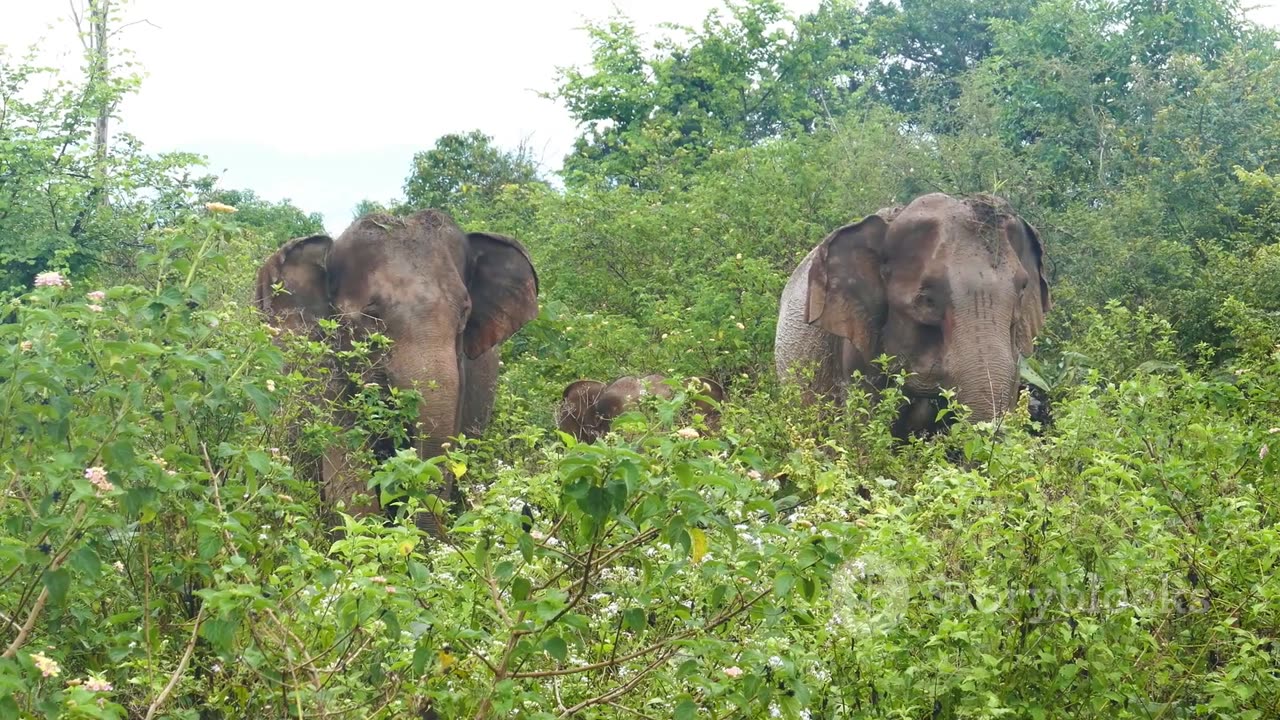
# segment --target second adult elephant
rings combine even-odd
[[[895,358],[893,369],[910,372],[904,389],[910,400],[894,430],[899,434],[931,429],[941,389],[952,388],[978,421],[992,419],[1016,404],[1020,355],[1029,355],[1052,301],[1044,269],[1044,250],[1037,232],[1002,199],[987,195],[959,198],[933,193],[918,198],[903,208],[887,209],[833,232],[804,258],[783,290],[775,341],[775,360],[780,379],[800,379],[808,396],[844,400],[853,371],[861,371],[873,390],[884,387],[885,379],[872,360],[884,353]]]
[[[258,273],[256,303],[272,322],[294,332],[315,333],[319,319],[336,319],[339,331],[331,336],[340,349],[377,331],[394,341],[363,382],[418,391],[421,395],[416,426],[410,433],[419,456],[426,458],[440,454],[444,440],[461,432],[477,434],[485,428],[492,410],[498,370],[497,346],[537,315],[537,277],[525,247],[511,237],[479,232],[464,233],[447,214],[426,210],[404,218],[375,214],[358,219],[335,240],[321,234],[291,240],[265,261]],[[322,459],[321,492],[326,503],[347,502],[366,487],[343,449],[331,448]],[[340,370],[330,384],[327,400],[338,400],[355,389]],[[350,509],[356,512],[378,512],[376,497],[373,506]]]
[[[583,442],[592,442],[608,433],[615,418],[633,407],[638,399],[649,394],[666,399],[672,398],[675,394],[662,375],[655,374],[642,377],[624,376],[610,383],[593,380],[579,380],[569,384],[564,390],[561,402],[556,412],[557,428]],[[704,378],[694,378],[703,385],[699,394],[717,403],[723,402],[724,390],[717,382]],[[699,398],[694,400],[694,407],[712,422],[719,413],[717,406]]]

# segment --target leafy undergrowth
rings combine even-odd
[[[0,715],[7,717],[583,717],[1032,717],[1274,717],[1280,710],[1279,462],[1267,447],[1280,442],[1280,351],[1243,356],[1229,372],[1187,368],[1159,355],[1168,334],[1157,318],[1112,307],[1096,314],[1082,351],[1120,336],[1147,338],[1124,365],[1037,364],[1053,381],[1055,425],[1046,430],[1029,421],[1025,402],[997,428],[957,424],[948,436],[896,446],[888,434],[893,405],[854,399],[844,411],[800,406],[791,390],[739,381],[717,428],[680,412],[688,398],[654,402],[621,419],[607,442],[582,446],[548,428],[561,370],[529,348],[508,358],[492,430],[426,462],[405,451],[375,466],[371,490],[403,499],[397,522],[345,519],[341,540],[327,534],[303,458],[308,442],[342,440],[309,412],[306,354],[316,349],[278,343],[252,311],[226,299],[214,304],[203,278],[223,275],[216,248],[235,237],[215,220],[175,234],[142,267],[155,282],[96,291],[51,275],[9,305],[0,333],[0,651]],[[468,502],[446,544],[420,533],[412,521],[444,469],[459,477]],[[399,415],[371,392],[360,432]],[[592,320],[542,318],[529,332],[553,337],[557,324]]]

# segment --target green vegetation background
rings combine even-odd
[[[1268,718],[1280,715],[1280,463],[1268,447],[1280,441],[1280,59],[1276,32],[1250,24],[1232,0],[969,0],[826,2],[813,14],[792,19],[772,0],[742,0],[660,40],[643,39],[624,17],[587,28],[593,63],[564,71],[549,93],[582,127],[560,183],[550,183],[522,149],[500,149],[481,131],[444,137],[415,158],[401,198],[362,202],[361,209],[444,207],[465,227],[509,233],[529,246],[542,282],[542,314],[507,343],[494,427],[429,461],[406,453],[371,467],[371,490],[424,507],[443,464],[463,479],[471,504],[444,545],[401,522],[346,521],[344,539],[331,543],[303,469],[308,449],[394,427],[414,398],[364,392],[356,429],[337,428],[306,401],[324,367],[322,345],[275,341],[248,304],[256,265],[287,238],[321,230],[320,217],[217,184],[190,154],[149,155],[138,138],[98,131],[139,78],[91,41],[82,77],[59,77],[11,53],[0,64],[0,365],[0,717],[1052,718]],[[776,300],[793,265],[833,227],[929,191],[1000,193],[1043,233],[1056,306],[1023,377],[1052,396],[1054,426],[1036,428],[1023,404],[999,429],[960,425],[947,437],[895,446],[887,431],[894,404],[854,399],[841,415],[801,406],[771,379]],[[720,430],[675,433],[682,396],[635,412],[608,443],[580,447],[552,431],[551,409],[566,381],[654,371],[715,376],[730,387]],[[86,35],[123,20],[92,1]],[[209,213],[206,202],[235,206],[236,214]]]

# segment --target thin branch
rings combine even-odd
[[[675,655],[674,651],[660,656],[643,669],[637,672],[635,677],[607,693],[586,700],[568,709],[558,717],[563,718],[568,718],[580,711],[592,706],[611,702],[630,691],[637,685],[650,673],[660,665]]]
[[[146,24],[158,29],[162,29],[161,27],[147,19],[143,19],[127,23],[122,25],[115,30],[109,33],[108,37],[113,37],[118,33],[129,27],[140,24]]]
[[[691,629],[667,638],[624,656],[615,659],[577,667],[549,670],[512,673],[509,677],[519,679],[549,677],[582,673],[618,665],[658,650],[675,642],[683,640],[703,632],[708,632],[725,623],[748,609],[772,592],[771,588],[761,592],[735,610],[722,612],[703,628]]]
[[[167,685],[151,704],[143,720],[152,720],[163,704],[176,686],[180,678],[184,673],[193,653],[203,616],[204,606],[202,605],[193,625],[191,636],[187,644],[183,655],[178,665],[171,676]]]

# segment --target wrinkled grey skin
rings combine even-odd
[[[565,389],[556,412],[557,427],[562,431],[573,436],[580,442],[592,442],[608,433],[614,418],[634,407],[636,400],[645,395],[652,395],[669,400],[674,394],[664,375],[654,374],[643,377],[624,376],[608,384],[594,380],[579,380],[569,384]],[[703,384],[702,394],[717,403],[723,402],[724,392],[720,384],[705,378],[695,378]],[[692,404],[707,420],[708,424],[713,424],[720,414],[716,405],[697,398]]]
[[[813,249],[793,272],[782,294],[775,340],[775,362],[780,379],[802,382],[807,400],[823,397],[843,403],[854,370],[863,372],[872,391],[884,388],[885,378],[871,360],[884,353],[895,357],[895,368],[912,372],[904,388],[911,399],[894,430],[900,435],[932,429],[940,389],[954,388],[959,402],[971,407],[975,421],[990,420],[1015,405],[1017,397],[1019,355],[1029,355],[1051,303],[1041,242],[1035,230],[1012,211],[1005,200],[988,195],[961,199],[938,193],[919,197],[905,207],[882,210],[858,223],[839,228]]]
[[[395,341],[364,380],[421,393],[418,422],[411,432],[417,452],[423,458],[439,455],[445,439],[463,432],[474,435],[483,431],[491,416],[498,372],[497,346],[537,315],[537,277],[526,250],[514,239],[487,233],[463,233],[447,214],[429,210],[402,218],[374,214],[357,220],[335,240],[322,235],[291,240],[265,261],[258,274],[256,303],[272,324],[289,331],[315,334],[318,319],[333,318],[341,325],[335,341],[340,347],[377,331]],[[377,505],[351,508],[349,499],[367,487],[339,448],[326,452],[321,464],[321,490],[326,503],[347,502],[348,510],[360,514],[380,511]],[[338,400],[353,390],[343,372],[334,372],[325,398]]]

